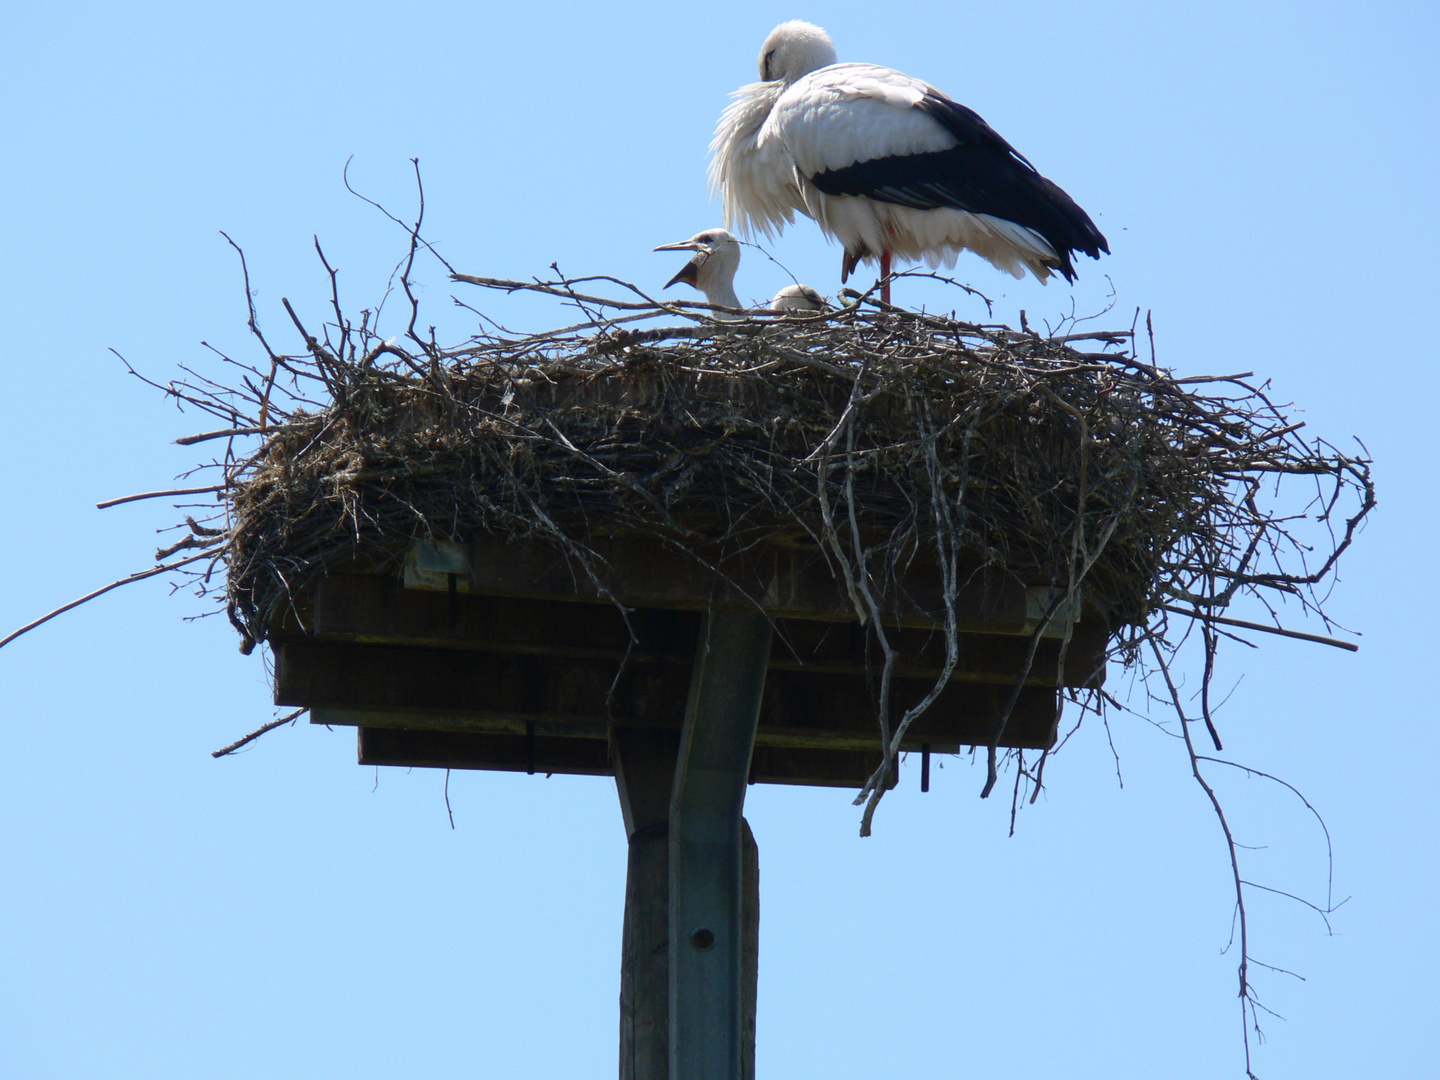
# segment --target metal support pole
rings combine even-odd
[[[670,1080],[741,1080],[744,1067],[742,980],[742,813],[773,629],[764,613],[710,611],[702,624],[683,727],[669,812],[670,876],[669,960],[670,964]]]

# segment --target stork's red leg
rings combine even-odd
[[[889,306],[891,302],[890,284],[891,268],[891,252],[887,250],[882,252],[880,259],[881,289],[881,299],[883,304]]]

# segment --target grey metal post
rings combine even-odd
[[[670,806],[670,923],[669,928],[670,994],[670,1080],[741,1080],[743,1067],[741,818],[771,643],[772,627],[764,613],[710,611],[703,622],[693,672]]]

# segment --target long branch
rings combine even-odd
[[[198,561],[222,557],[209,551],[135,573],[112,582],[77,599],[65,604],[43,616],[19,628],[0,640],[0,649],[23,635],[56,617],[114,589],[172,571]]]

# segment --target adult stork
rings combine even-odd
[[[778,25],[765,40],[759,59],[760,82],[740,88],[720,118],[711,146],[710,187],[722,196],[726,225],[743,232],[775,236],[798,211],[814,219],[825,234],[843,244],[842,283],[861,261],[879,260],[883,300],[888,303],[892,257],[952,267],[960,250],[971,250],[1018,279],[1028,270],[1044,283],[1052,271],[1074,281],[1073,252],[1098,258],[1109,246],[1088,215],[975,113],[924,82],[889,68],[863,63],[838,63],[832,39],[818,26],[797,20]]]

